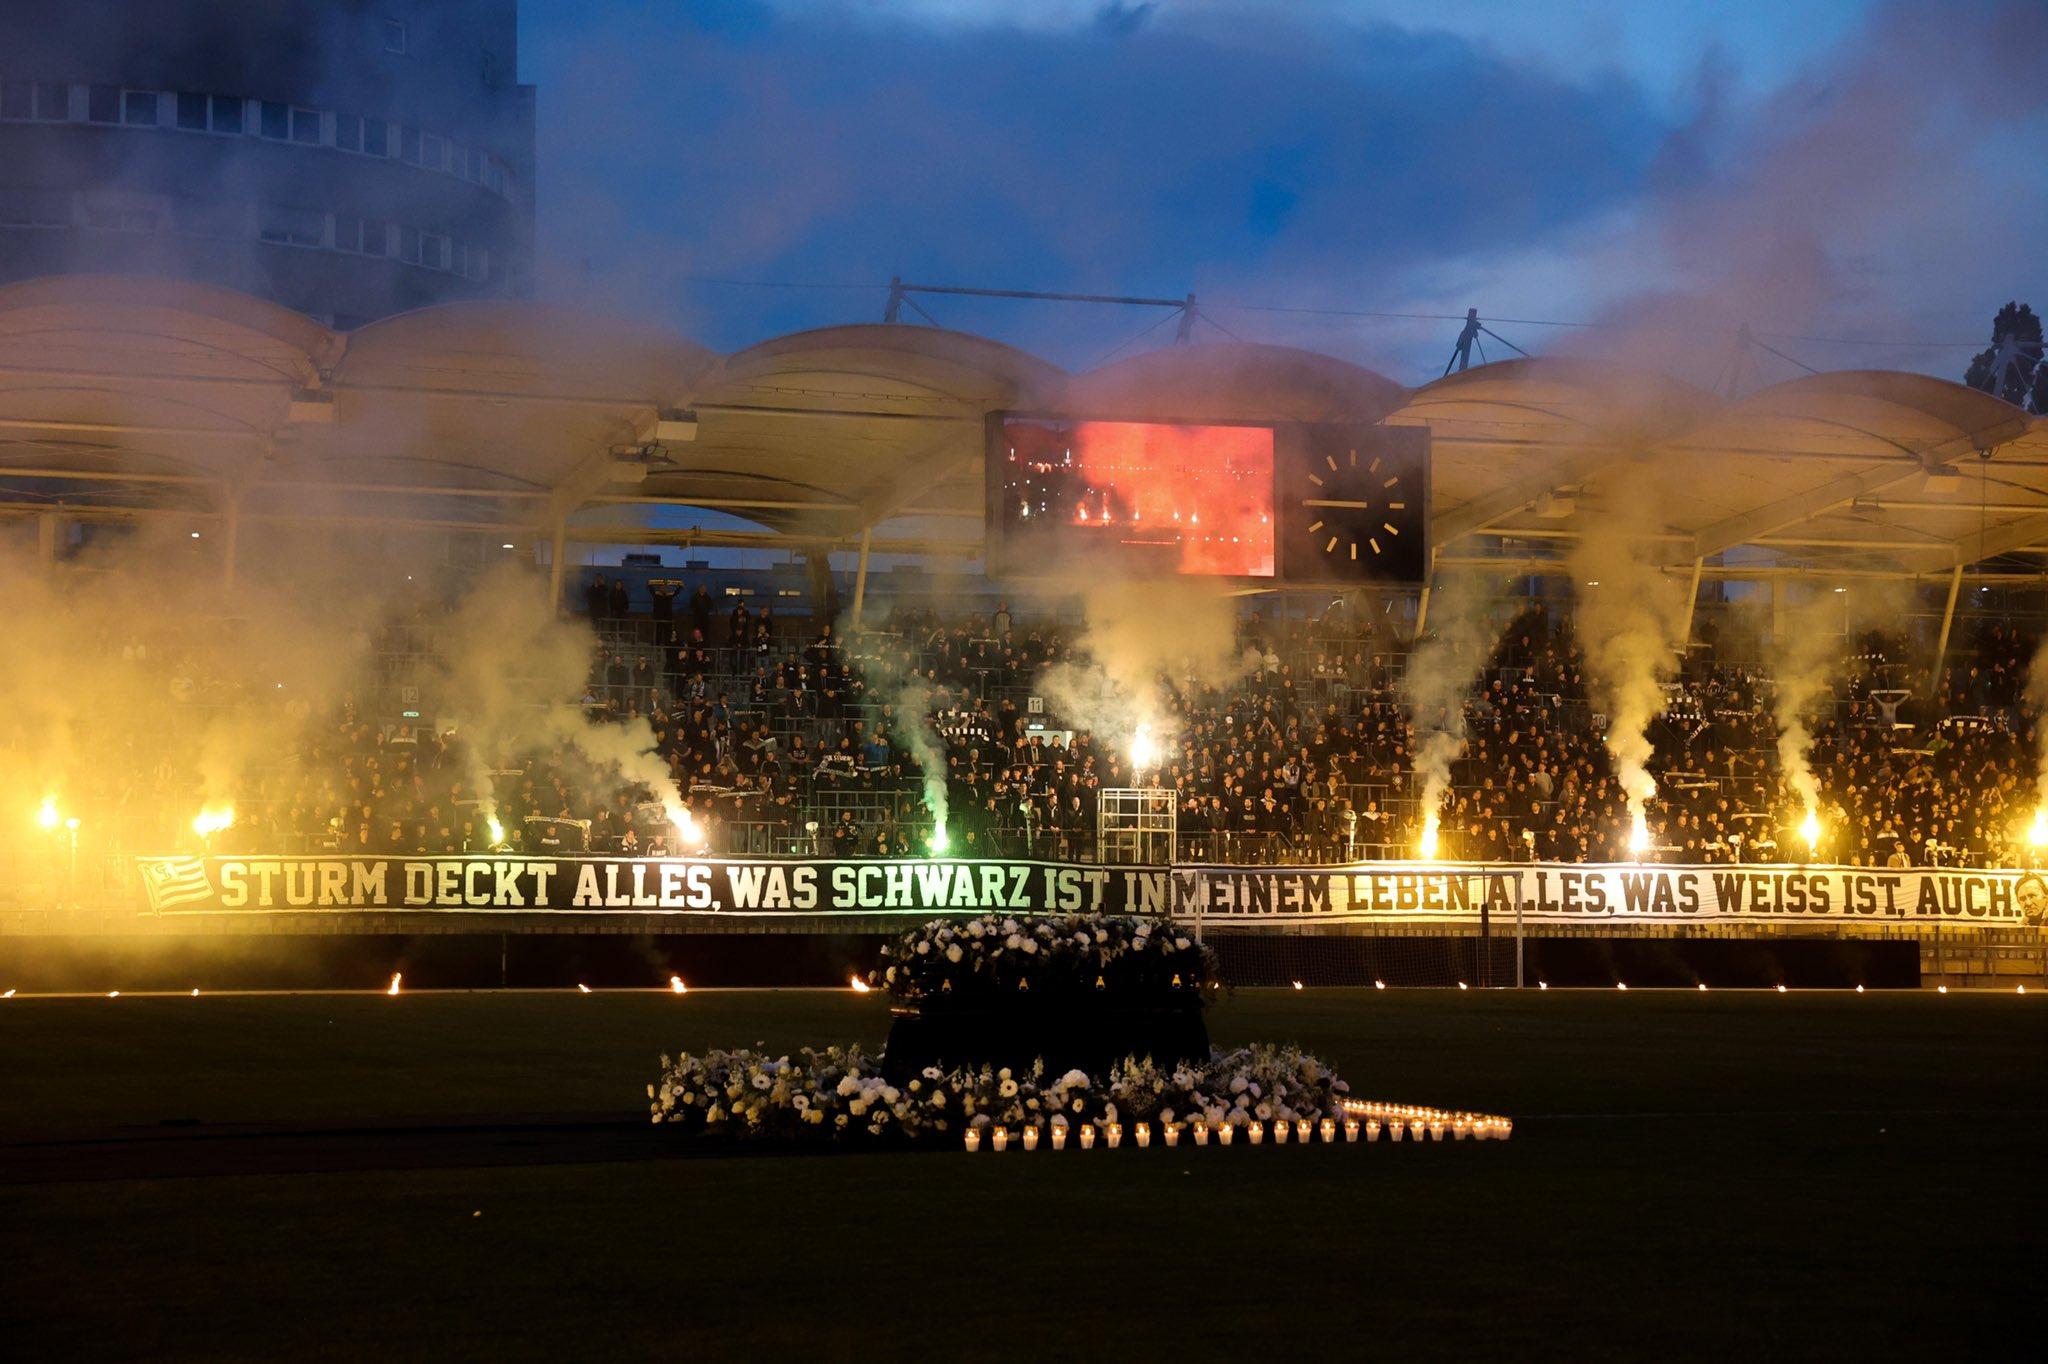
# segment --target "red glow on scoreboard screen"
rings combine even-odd
[[[1053,572],[1065,556],[1100,556],[1117,566],[1161,573],[1258,578],[1275,576],[1275,434],[1272,426],[1180,424],[1003,416],[992,430],[991,509],[999,556],[1010,570]]]

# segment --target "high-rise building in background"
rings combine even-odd
[[[530,292],[534,205],[534,88],[517,84],[517,0],[8,0],[0,6],[0,281],[74,272],[150,273],[206,281],[268,298],[343,329],[405,309],[462,298],[516,296]]]

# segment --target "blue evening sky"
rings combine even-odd
[[[1591,331],[1500,321],[1501,334],[1533,350],[1607,346],[1710,380],[1728,329],[1743,321],[1781,338],[1862,338],[1888,345],[1781,339],[1781,348],[1820,368],[1893,365],[1959,375],[1968,352],[1935,343],[1979,342],[2007,297],[2048,305],[2042,149],[2048,146],[2048,26],[2036,1],[1644,0],[1154,0],[522,0],[522,78],[539,85],[542,292],[662,321],[722,350],[795,328],[879,317],[887,280],[1201,297],[1223,334],[1327,349],[1415,383],[1441,368],[1455,324],[1292,311],[1319,309],[1601,322]],[[1143,310],[932,299],[924,304],[943,323],[1000,337],[1074,368],[1170,339]]]

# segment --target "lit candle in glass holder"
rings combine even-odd
[[[1052,1150],[1057,1151],[1063,1150],[1066,1144],[1068,1129],[1067,1125],[1063,1123],[1056,1123],[1051,1128],[1051,1136]]]
[[[1432,1140],[1439,1141],[1443,1139],[1446,1128],[1446,1123],[1441,1117],[1437,1117],[1428,1124],[1429,1132]]]
[[[1264,1125],[1262,1121],[1254,1120],[1248,1124],[1248,1139],[1253,1146],[1262,1144],[1264,1137]]]
[[[1095,1128],[1093,1124],[1083,1124],[1080,1129],[1080,1145],[1083,1150],[1092,1150],[1095,1144]]]
[[[1210,1127],[1205,1121],[1197,1120],[1192,1125],[1192,1131],[1195,1143],[1198,1147],[1206,1147],[1209,1141]]]
[[[1469,1120],[1461,1116],[1455,1119],[1452,1124],[1453,1137],[1457,1140],[1464,1140],[1471,1133],[1473,1125]]]
[[[1324,1143],[1333,1143],[1336,1139],[1336,1124],[1333,1118],[1323,1118],[1318,1126],[1321,1139]],[[1350,1123],[1350,1139],[1355,1140],[1356,1123]]]
[[[1423,1140],[1425,1128],[1424,1120],[1416,1118],[1409,1123],[1410,1136],[1417,1141]]]
[[[1134,1136],[1138,1147],[1142,1149],[1149,1148],[1151,1135],[1149,1123],[1141,1123],[1134,1124]]]
[[[1227,1147],[1233,1144],[1235,1126],[1226,1122],[1218,1125],[1217,1132],[1217,1138],[1220,1145]]]
[[[1040,1138],[1039,1127],[1035,1124],[1025,1126],[1022,1132],[1022,1140],[1025,1151],[1035,1151],[1038,1147]]]
[[[964,1138],[966,1151],[970,1153],[977,1152],[980,1148],[980,1131],[976,1128],[970,1127],[966,1130]]]
[[[1309,1119],[1304,1118],[1296,1120],[1295,1127],[1295,1135],[1300,1144],[1308,1144],[1311,1138],[1311,1123]]]
[[[1107,1128],[1106,1134],[1107,1138],[1107,1144],[1110,1149],[1116,1149],[1120,1147],[1123,1131],[1122,1125],[1118,1123],[1110,1123]]]
[[[1512,1128],[1512,1120],[1507,1118],[1497,1119],[1497,1139],[1506,1140],[1511,1136]]]
[[[1368,1119],[1365,1124],[1365,1131],[1368,1142],[1375,1142],[1379,1139],[1382,1129],[1382,1124],[1376,1119]],[[1347,1139],[1355,1139],[1356,1120],[1347,1125]]]
[[[1388,1125],[1388,1135],[1392,1141],[1397,1142],[1404,1140],[1406,1132],[1406,1124],[1396,1116]]]
[[[1181,1129],[1181,1125],[1177,1123],[1164,1123],[1162,1127],[1162,1135],[1165,1145],[1169,1148],[1177,1147]]]
[[[1006,1128],[998,1127],[993,1130],[991,1144],[993,1152],[1002,1153],[1008,1148],[1008,1133]]]
[[[1290,1124],[1285,1120],[1275,1120],[1272,1125],[1273,1140],[1276,1145],[1286,1144],[1289,1138]]]

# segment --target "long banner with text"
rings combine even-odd
[[[755,916],[847,916],[1090,911],[1182,916],[1220,924],[1376,923],[1465,927],[1481,924],[1737,924],[2042,926],[2048,887],[2041,873],[2019,870],[1887,869],[1822,866],[1691,866],[1372,863],[1316,867],[1104,866],[1026,860],[641,859],[492,856],[312,856],[157,857],[137,859],[148,910],[157,913],[404,911],[484,913],[619,913]]]

